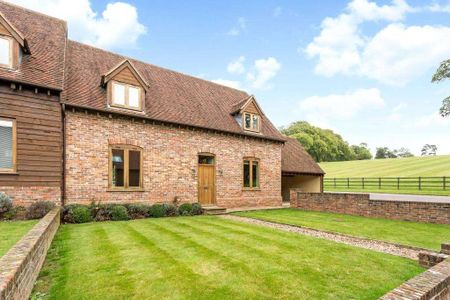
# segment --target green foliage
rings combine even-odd
[[[362,143],[359,145],[352,145],[351,148],[355,155],[354,159],[357,160],[361,160],[372,159],[373,156],[372,155],[366,143]]]
[[[163,217],[166,215],[166,210],[164,205],[162,204],[155,204],[151,206],[149,212],[150,217],[158,218]]]
[[[142,204],[128,204],[130,205],[125,205],[128,211],[129,217],[132,219],[139,219],[146,218],[149,216],[149,212],[150,206]]]
[[[90,222],[93,220],[90,209],[87,206],[77,205],[70,209],[68,213],[72,215],[71,216],[73,223],[85,223]]]
[[[13,205],[12,206],[12,201],[10,197],[4,193],[1,193],[0,191],[0,214],[2,214],[6,213],[11,210]]]
[[[169,203],[165,203],[163,204],[165,212],[165,216],[170,217],[176,216],[178,215],[178,211],[176,206],[173,204]]]
[[[121,205],[113,205],[110,210],[111,220],[116,221],[128,220],[129,218],[128,212],[125,206]]]
[[[330,161],[344,161],[358,159],[370,159],[372,156],[366,144],[361,144],[358,146],[354,146],[350,147],[348,143],[338,134],[328,129],[324,129],[310,125],[308,122],[302,121],[292,123],[289,127],[281,129],[281,132],[285,135],[297,139],[302,144],[305,149],[317,162]],[[358,154],[355,153],[354,149],[358,150]]]
[[[190,203],[183,203],[178,209],[180,215],[185,216],[191,215],[192,213],[192,204]]]
[[[192,215],[201,215],[203,212],[203,210],[200,203],[193,203],[192,206]]]
[[[28,209],[27,214],[27,218],[30,219],[38,219],[43,217],[55,207],[55,203],[48,201],[37,201],[32,204]]]
[[[437,146],[435,145],[425,144],[422,149],[421,152],[421,156],[435,156],[437,151]]]
[[[439,82],[444,80],[450,78],[450,59],[443,61],[438,68],[432,78],[432,82]],[[443,100],[442,105],[440,109],[440,112],[441,116],[445,117],[450,115],[450,96]]]

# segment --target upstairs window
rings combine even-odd
[[[111,82],[112,86],[111,97],[111,105],[117,107],[136,110],[142,110],[142,91],[140,87],[135,86],[123,83],[116,82]]]
[[[0,36],[0,66],[10,68],[12,64],[12,40],[9,38],[4,36]]]
[[[126,190],[141,189],[143,188],[142,171],[142,148],[131,146],[110,146],[109,184],[109,188],[116,190]]]
[[[243,188],[246,189],[259,189],[259,160],[254,158],[246,158],[243,162]]]
[[[260,130],[260,117],[259,115],[245,112],[244,115],[244,129],[247,130],[257,132],[261,131]]]
[[[0,118],[0,173],[15,172],[16,170],[16,124],[14,119],[8,119]]]

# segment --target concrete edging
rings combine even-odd
[[[43,218],[18,242],[0,259],[0,300],[19,299],[28,299],[44,262],[47,252],[60,224],[60,208],[56,207]]]

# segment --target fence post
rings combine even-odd
[[[364,183],[364,177],[362,177],[362,189],[366,188],[365,187],[365,183],[364,185],[365,181]]]
[[[397,177],[397,190],[399,190],[400,186],[400,177]]]
[[[350,188],[349,179],[347,176],[347,188]]]
[[[380,176],[378,182],[379,180],[378,184],[380,190],[381,188],[381,178]]]
[[[421,176],[419,176],[419,190],[423,189],[422,188]]]
[[[446,176],[443,176],[443,190],[446,190]]]

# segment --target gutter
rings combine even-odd
[[[66,191],[66,176],[65,172],[66,168],[66,129],[65,104],[62,104],[62,108],[61,112],[62,116],[62,176],[61,197],[61,203],[63,207],[65,205]]]

